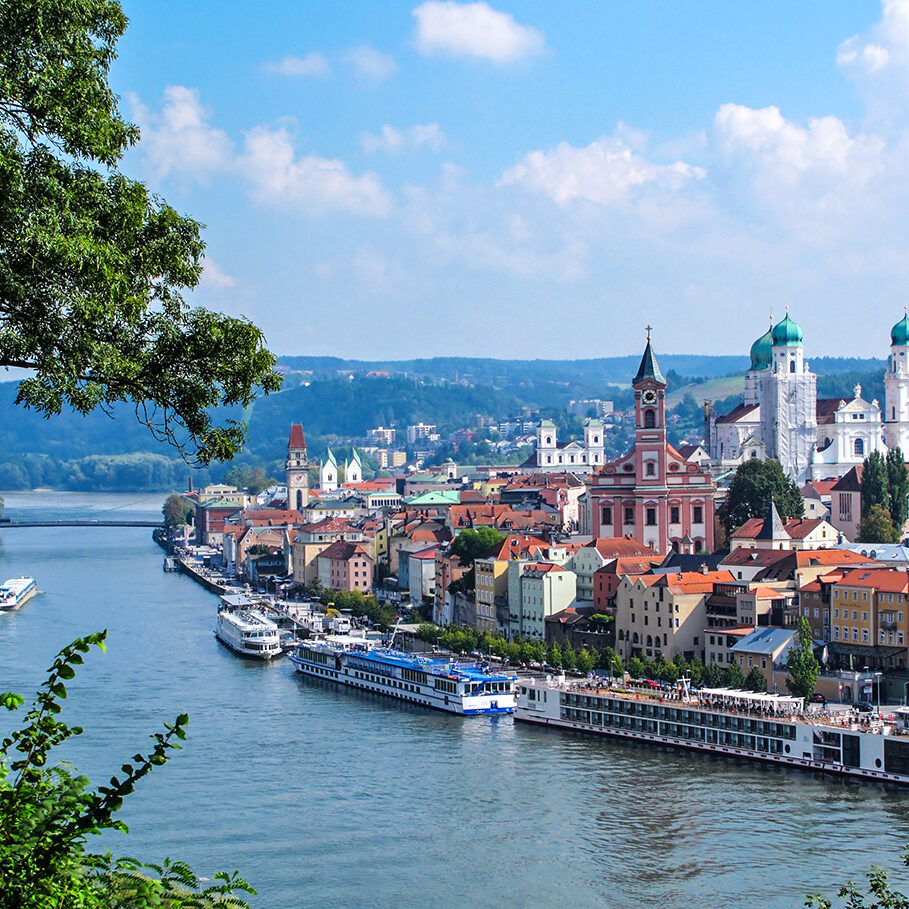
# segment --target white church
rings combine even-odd
[[[746,373],[743,401],[726,415],[708,414],[710,454],[716,471],[733,470],[750,458],[774,458],[780,461],[785,473],[798,482],[844,476],[853,466],[860,465],[873,450],[885,453],[888,447],[898,446],[907,454],[909,447],[909,316],[905,316],[891,330],[891,352],[884,378],[885,406],[862,399],[861,386],[855,386],[853,398],[817,399],[816,376],[803,358],[803,332],[788,315],[754,342],[751,349],[751,366]]]

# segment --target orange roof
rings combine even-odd
[[[909,574],[906,569],[870,568],[866,569],[854,569],[844,573],[843,577],[839,584],[845,587],[853,587],[873,589],[884,592],[899,593],[906,593],[909,589]]]
[[[288,448],[306,449],[305,439],[302,426],[301,424],[292,424],[290,433]]]
[[[653,550],[635,539],[624,537],[608,537],[595,539],[586,545],[591,548],[595,548],[601,557],[609,559],[614,558],[632,556],[645,556],[653,554]]]
[[[784,594],[777,590],[766,586],[759,586],[748,592],[755,594],[758,599],[783,599],[785,598]]]

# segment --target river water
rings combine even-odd
[[[293,907],[509,906],[580,907],[802,906],[806,891],[827,891],[878,861],[900,874],[898,855],[909,838],[909,793],[742,763],[536,729],[505,718],[458,718],[300,678],[286,659],[266,666],[236,658],[213,638],[216,599],[184,576],[162,573],[162,554],[147,529],[100,528],[0,529],[0,577],[35,575],[42,592],[16,613],[0,614],[0,689],[32,694],[57,650],[81,634],[108,628],[108,652],[92,652],[71,685],[64,718],[87,729],[64,754],[99,785],[180,711],[190,714],[189,739],[171,761],[141,782],[121,813],[132,833],[107,835],[90,846],[157,862],[165,856],[187,860],[200,876],[238,868],[260,893],[250,901],[257,909]],[[6,494],[6,515],[15,518],[43,516],[157,518],[162,497],[61,494]],[[11,718],[3,715],[0,731],[9,731]]]

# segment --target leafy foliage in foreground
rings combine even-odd
[[[877,866],[873,866],[867,874],[868,882],[868,894],[863,894],[855,882],[849,881],[839,889],[838,894],[846,909],[909,909],[909,898],[898,891],[894,891],[890,885],[887,872]],[[806,899],[805,906],[811,909],[831,909],[834,905],[831,899],[815,894]],[[909,846],[904,847],[902,859],[904,865],[909,866]]]
[[[187,306],[181,294],[199,284],[204,250],[201,227],[116,169],[123,155],[139,139],[139,129],[122,118],[107,77],[127,20],[116,0],[0,0],[0,365],[30,369],[34,373],[19,383],[16,402],[49,417],[69,406],[81,414],[127,402],[159,441],[169,442],[194,464],[231,459],[247,437],[243,423],[231,418],[216,426],[210,410],[218,405],[248,407],[259,389],[267,393],[281,387],[275,358],[265,347],[262,332],[248,321]]]
[[[57,719],[67,695],[66,685],[93,645],[103,650],[106,631],[76,640],[59,652],[25,719],[25,725],[0,741],[0,909],[165,909],[244,909],[248,905],[235,894],[256,892],[237,874],[216,873],[217,883],[204,889],[186,863],[165,861],[162,865],[145,864],[135,859],[85,853],[86,837],[110,829],[129,832],[125,824],[114,817],[137,782],[155,767],[163,765],[185,737],[188,718],[184,713],[151,737],[155,744],[148,754],[136,753],[106,785],[91,790],[89,780],[67,764],[51,762],[53,749],[84,730]],[[0,693],[0,705],[14,711],[25,703],[21,694]]]

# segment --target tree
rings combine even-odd
[[[225,483],[247,491],[249,495],[255,496],[264,489],[276,484],[276,480],[266,474],[265,470],[260,464],[253,467],[234,466],[227,473],[224,478]]]
[[[864,460],[861,482],[861,510],[864,518],[875,505],[880,506],[889,513],[890,503],[888,488],[888,468],[883,456],[879,451],[874,451]]]
[[[891,517],[898,534],[902,537],[902,531],[909,515],[909,475],[907,471],[904,456],[900,448],[896,447],[888,450],[886,461]]]
[[[804,514],[804,502],[797,485],[785,475],[779,462],[771,459],[761,460],[755,458],[747,461],[738,468],[729,487],[723,511],[723,519],[727,532],[731,532],[751,518],[765,516],[772,500],[783,518],[801,518]]]
[[[704,668],[702,674],[702,682],[709,688],[717,688],[722,687],[725,683],[725,674],[722,668],[716,663],[709,663]]]
[[[789,648],[786,665],[788,674],[786,684],[789,691],[794,697],[810,698],[814,693],[819,672],[819,666],[813,650],[813,638],[810,624],[806,618],[800,618],[798,625],[798,641]]]
[[[742,689],[745,687],[746,679],[744,672],[737,662],[733,662],[726,668],[725,675],[725,683],[727,687],[738,689]]]
[[[753,666],[744,681],[744,686],[747,690],[759,693],[763,693],[767,690],[766,679],[763,672],[756,666]]]
[[[639,680],[647,677],[647,668],[640,657],[634,656],[629,661],[627,665],[627,671],[632,679]]]
[[[506,537],[491,527],[481,527],[474,529],[470,528],[462,531],[456,536],[450,547],[450,552],[459,557],[462,566],[468,568],[472,567],[475,559],[483,556],[496,545],[504,541]]]
[[[585,674],[591,672],[594,667],[595,659],[586,648],[578,651],[575,657],[575,664],[578,671]]]
[[[156,744],[149,754],[136,753],[106,785],[90,791],[89,780],[65,763],[55,763],[53,749],[83,732],[57,719],[67,694],[65,685],[92,646],[104,649],[105,632],[79,639],[61,650],[25,719],[26,725],[0,741],[0,905],[5,909],[47,909],[72,906],[87,909],[181,909],[213,907],[248,909],[248,905],[233,894],[240,892],[256,893],[239,875],[215,874],[219,883],[200,891],[200,882],[185,863],[166,860],[160,865],[144,864],[135,859],[112,860],[110,856],[86,854],[86,837],[113,828],[127,833],[126,825],[115,816],[140,779],[165,762],[186,736],[187,715],[181,715],[153,737]],[[19,694],[0,693],[0,706],[16,711],[25,701]]]
[[[547,662],[554,667],[558,667],[562,665],[562,655],[561,650],[556,642],[553,641],[549,646],[547,656]]]
[[[181,296],[200,282],[204,249],[199,223],[182,215],[117,169],[123,154],[139,140],[139,130],[121,117],[107,76],[127,20],[117,0],[28,0],[0,0],[0,366],[29,368],[34,373],[19,383],[16,402],[50,417],[68,406],[82,413],[127,402],[156,438],[172,444],[195,465],[230,459],[246,439],[244,423],[230,416],[217,426],[211,410],[221,405],[232,413],[249,406],[259,390],[269,393],[281,387],[274,356],[265,348],[262,332],[248,321],[189,307]]]
[[[839,889],[838,894],[848,909],[909,909],[909,899],[903,894],[892,889],[889,883],[888,874],[879,866],[873,866],[867,874],[868,882],[868,895],[872,900],[866,903],[864,896],[855,882],[849,881]],[[831,909],[833,904],[830,898],[817,894],[808,896],[805,905],[817,909]],[[904,847],[902,858],[903,864],[909,866],[909,847]]]
[[[576,655],[570,641],[566,640],[562,646],[561,651],[562,660],[561,664],[564,669],[571,670],[575,668],[576,662]]]
[[[187,519],[192,509],[183,499],[180,495],[173,493],[167,497],[162,508],[165,526],[169,528],[174,528],[183,526],[187,524]]]
[[[857,542],[866,543],[895,543],[900,541],[900,535],[895,527],[890,514],[882,505],[874,504],[861,520],[858,526]]]

